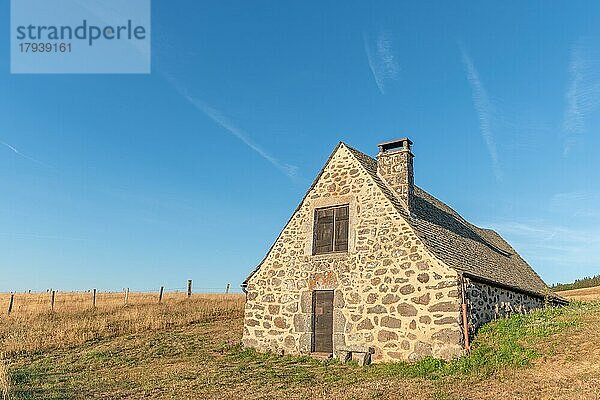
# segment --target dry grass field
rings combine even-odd
[[[16,306],[12,315],[0,317],[0,342],[5,364],[0,362],[0,393],[7,390],[11,399],[305,399],[313,398],[384,399],[412,398],[419,399],[600,399],[600,303],[579,303],[557,310],[552,309],[498,321],[482,329],[475,342],[472,354],[450,363],[427,359],[415,364],[402,363],[373,365],[368,367],[316,361],[309,358],[258,354],[240,347],[243,310],[243,295],[195,295],[189,300],[183,295],[167,295],[162,304],[157,304],[156,294],[130,294],[129,306],[124,307],[122,294],[99,296],[97,309],[91,309],[90,294],[63,294],[64,304],[57,293],[55,312],[49,312],[46,293],[41,300],[34,296],[21,299],[21,309]],[[7,296],[0,296],[0,305],[7,305]]]
[[[233,316],[240,317],[242,313],[244,297],[238,294],[194,294],[188,299],[186,293],[165,293],[159,305],[158,295],[151,293],[129,293],[127,306],[124,306],[124,293],[98,293],[96,299],[96,308],[92,307],[92,293],[70,292],[59,293],[55,295],[54,311],[50,311],[50,294],[16,294],[12,312],[9,316],[5,314],[0,317],[0,342],[5,356],[27,352],[45,351],[57,348],[79,345],[87,342],[130,334],[168,329],[172,327],[188,325],[196,322]],[[10,295],[3,293],[0,297],[0,304],[8,304]]]
[[[566,298],[570,300],[583,301],[600,301],[600,285],[595,287],[569,290],[558,292],[557,293]]]

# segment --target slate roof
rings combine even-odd
[[[466,276],[488,283],[540,296],[548,295],[560,302],[567,302],[564,298],[550,291],[540,277],[500,235],[493,230],[480,228],[468,222],[449,206],[415,185],[414,192],[413,215],[409,215],[403,203],[388,187],[377,173],[377,160],[341,142],[336,147],[286,224],[287,226],[319,179],[328,163],[341,145],[345,146],[355,157],[398,211],[413,228],[426,247],[432,254],[452,268],[461,272]],[[277,239],[257,266],[242,283],[242,289],[246,286],[249,280],[258,270],[276,243]]]
[[[560,301],[564,300],[560,296],[553,294],[539,276],[499,234],[492,230],[480,228],[468,222],[450,207],[415,185],[414,192],[413,215],[409,215],[401,200],[392,192],[377,174],[377,160],[347,145],[346,146],[372,177],[389,200],[393,203],[397,210],[413,228],[424,244],[438,259],[467,276],[494,284],[541,296],[549,295]]]

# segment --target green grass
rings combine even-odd
[[[520,368],[529,366],[531,362],[542,355],[535,345],[542,339],[578,324],[578,316],[588,308],[600,309],[600,304],[593,305],[580,303],[574,303],[568,306],[560,308],[548,308],[536,311],[526,315],[516,315],[484,325],[479,331],[472,345],[470,353],[462,357],[450,361],[446,361],[428,357],[413,363],[404,362],[380,364],[371,366],[372,372],[377,375],[412,377],[422,377],[432,379],[438,379],[445,376],[466,375],[488,376],[500,370]]]
[[[277,393],[285,393],[291,390],[307,390],[312,387],[361,387],[367,382],[411,382],[423,380],[434,386],[433,399],[457,399],[441,388],[458,377],[485,378],[503,370],[525,368],[538,358],[552,353],[559,344],[549,336],[577,327],[587,312],[599,313],[600,303],[573,303],[563,308],[549,308],[526,315],[516,315],[486,325],[479,330],[469,354],[455,360],[445,361],[428,357],[416,362],[381,363],[363,367],[351,363],[341,364],[336,360],[318,361],[309,357],[283,356],[242,348],[229,334],[232,327],[207,324],[197,324],[187,327],[140,335],[106,339],[74,348],[53,351],[46,354],[29,354],[13,359],[9,371],[14,388],[12,399],[84,398],[95,397],[127,398],[131,394],[143,399],[148,393],[162,393],[169,388],[205,394],[207,398],[235,387],[258,391],[265,387]],[[373,389],[373,398],[380,398],[384,392]],[[239,324],[235,319],[228,324]]]
[[[548,308],[536,311],[526,315],[516,315],[484,325],[479,331],[472,345],[470,353],[462,357],[449,361],[440,360],[429,357],[414,363],[401,362],[376,365],[371,367],[374,373],[392,376],[415,377],[423,377],[431,379],[437,379],[445,376],[466,375],[488,376],[500,370],[520,368],[529,366],[533,360],[543,355],[536,347],[546,337],[577,325],[581,313],[594,310],[600,310],[600,303],[572,303],[567,306],[559,308]]]
[[[231,347],[227,353],[231,360],[238,363],[243,370],[250,367],[255,371],[264,371],[266,376],[256,376],[266,383],[271,376],[281,375],[284,379],[311,384],[315,374],[299,373],[294,376],[298,379],[290,379],[287,375],[292,365],[296,368],[301,367],[308,369],[320,369],[319,373],[325,381],[354,380],[359,376],[420,378],[437,379],[448,376],[467,375],[488,376],[500,370],[526,367],[543,354],[534,346],[548,336],[577,325],[578,316],[587,309],[600,309],[600,304],[573,303],[561,308],[547,308],[525,315],[516,315],[484,325],[479,331],[468,355],[449,361],[428,357],[415,362],[399,362],[374,364],[365,368],[350,364],[344,365],[343,370],[335,360],[323,364],[308,357],[279,356],[267,353],[258,353],[252,349],[243,349],[238,346]],[[347,373],[349,368],[353,373]]]

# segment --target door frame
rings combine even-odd
[[[311,352],[315,352],[316,338],[315,325],[316,315],[315,311],[316,305],[316,292],[331,292],[332,296],[331,297],[332,317],[331,332],[332,354],[334,351],[334,325],[333,321],[334,317],[334,307],[335,291],[332,289],[317,289],[312,291],[311,310]]]

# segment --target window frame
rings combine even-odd
[[[316,255],[339,254],[348,253],[349,249],[350,240],[350,203],[342,204],[315,208],[314,211],[312,250],[312,255]],[[317,246],[318,224],[319,222],[318,213],[325,210],[333,210],[333,216],[331,245],[332,251],[317,252]],[[346,238],[346,245],[344,250],[336,250],[337,235],[336,224],[337,210],[345,208],[347,216],[345,220],[347,221]]]

